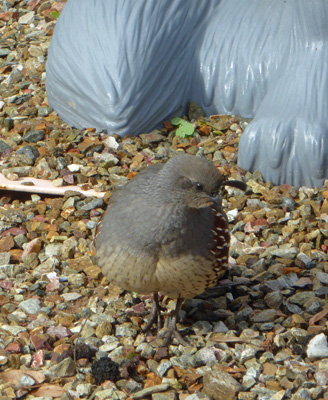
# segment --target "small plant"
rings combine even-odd
[[[51,12],[51,15],[56,19],[58,19],[60,15],[60,13],[55,10]]]
[[[191,136],[193,136],[195,132],[194,127],[190,122],[188,122],[181,118],[177,117],[176,117],[171,120],[171,124],[175,126],[179,126],[176,131],[176,136],[183,138]]]

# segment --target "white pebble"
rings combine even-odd
[[[320,359],[328,357],[328,347],[326,334],[322,333],[315,336],[315,337],[311,339],[307,347],[307,356],[312,360],[316,359]]]
[[[73,172],[77,172],[80,171],[81,165],[77,164],[71,164],[66,167],[70,170],[69,171]]]

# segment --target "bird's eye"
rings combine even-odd
[[[198,191],[202,191],[203,189],[203,185],[201,183],[197,183],[196,186],[196,187]]]

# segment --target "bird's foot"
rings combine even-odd
[[[148,332],[154,323],[156,323],[159,331],[162,327],[162,321],[161,314],[162,308],[159,303],[159,298],[158,293],[154,293],[153,298],[153,303],[152,310],[150,313],[150,317],[146,325],[143,327],[142,332],[144,333]]]
[[[179,345],[180,344],[185,345],[183,346],[190,344],[185,340],[183,338],[177,328],[177,324],[179,320],[179,313],[181,306],[183,302],[183,299],[179,298],[177,301],[176,307],[171,316],[167,328],[160,333],[158,335],[154,342],[156,342],[159,347],[165,347],[169,345],[175,338]]]
[[[174,326],[169,326],[169,327],[164,333],[162,337],[163,341],[163,347],[165,347],[172,343],[172,342],[175,338],[177,342],[182,345],[185,346],[189,344],[181,335],[179,331],[177,329],[176,325]]]

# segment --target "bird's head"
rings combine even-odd
[[[208,207],[214,204],[221,205],[221,198],[219,195],[219,190],[221,186],[228,185],[234,186],[244,190],[246,189],[246,184],[240,181],[223,181],[221,174],[210,161],[199,157],[185,154],[181,154],[173,158],[167,162],[161,171],[158,182],[171,199],[192,209],[199,209]]]

